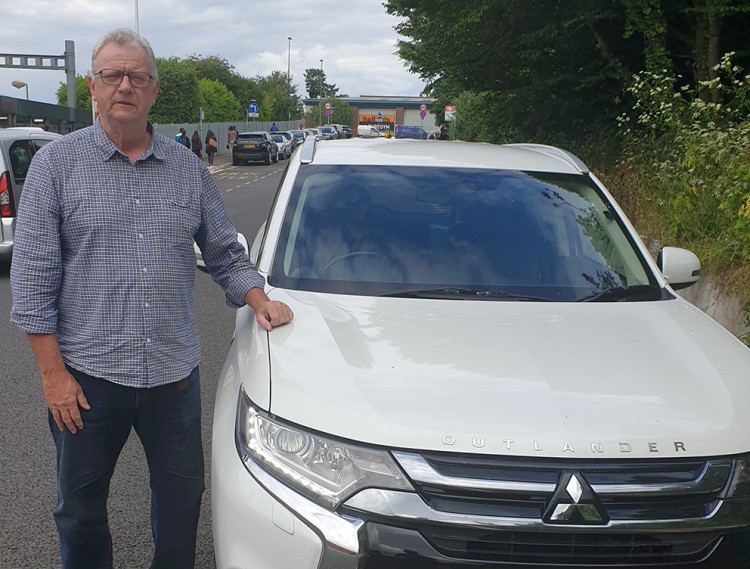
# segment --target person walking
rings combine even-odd
[[[231,155],[236,140],[238,135],[238,134],[234,125],[231,125],[228,130],[227,143],[227,149],[229,149]]]
[[[208,129],[205,140],[205,146],[208,159],[208,164],[213,165],[216,153],[218,149],[218,142],[215,135],[212,130]]]
[[[157,133],[147,118],[160,90],[154,54],[147,40],[129,29],[115,29],[102,36],[94,46],[88,87],[101,112],[93,126],[78,130],[43,146],[31,162],[18,210],[11,280],[13,303],[11,321],[26,332],[39,365],[50,427],[57,452],[57,506],[54,511],[63,569],[112,568],[112,546],[107,513],[107,498],[115,464],[132,428],[138,434],[147,459],[152,497],[151,515],[154,550],[151,569],[193,569],[195,562],[196,533],[204,482],[204,460],[201,442],[199,371],[200,348],[193,308],[195,270],[194,241],[201,248],[207,269],[224,290],[229,306],[251,305],[259,326],[270,331],[294,318],[287,304],[267,298],[263,276],[257,273],[245,253],[219,191],[206,167],[175,142]]]
[[[188,137],[184,128],[180,128],[180,133],[176,140],[181,144],[187,148],[190,149],[191,145],[190,139]]]
[[[192,136],[191,141],[191,149],[198,157],[200,160],[202,157],[202,144],[200,136],[198,130],[195,130]]]

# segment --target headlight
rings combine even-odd
[[[373,487],[388,489],[414,490],[388,452],[340,442],[307,432],[274,419],[254,407],[244,391],[240,390],[237,415],[236,434],[237,449],[243,462],[253,460],[272,475],[296,491],[322,506],[334,511],[342,502],[364,488]]]

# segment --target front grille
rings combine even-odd
[[[587,461],[537,460],[433,453],[421,454],[394,452],[394,456],[408,475],[418,495],[433,514],[385,519],[380,515],[366,518],[372,523],[389,524],[418,532],[431,548],[445,558],[469,562],[583,566],[606,565],[612,566],[669,565],[700,562],[710,556],[723,539],[723,532],[711,527],[710,519],[727,495],[734,469],[734,459],[684,460],[679,459]]]
[[[634,462],[614,461],[608,462],[512,460],[503,458],[425,454],[418,458],[408,455],[433,470],[436,476],[410,475],[419,495],[434,509],[447,512],[508,518],[541,519],[564,472],[577,472],[588,483],[606,511],[610,520],[627,521],[680,520],[706,517],[715,510],[726,490],[733,468],[733,459],[703,460],[661,460]],[[409,460],[400,460],[409,474]]]

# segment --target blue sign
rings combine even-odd
[[[251,103],[248,108],[248,111],[251,113],[258,113],[258,111],[259,107],[258,107],[257,103]]]

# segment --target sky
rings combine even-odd
[[[3,16],[3,31],[0,40],[0,53],[26,55],[63,55],[66,40],[75,41],[76,75],[84,75],[90,72],[92,47],[103,33],[117,27],[136,28],[151,44],[157,57],[217,56],[226,59],[238,74],[251,78],[289,69],[299,96],[306,97],[304,74],[306,69],[323,67],[327,82],[339,86],[339,94],[351,96],[419,96],[425,86],[418,76],[410,73],[395,53],[399,37],[394,28],[401,20],[387,14],[380,0],[0,0],[0,12]],[[26,98],[25,88],[17,89],[11,83],[15,80],[27,82],[29,100],[57,104],[56,91],[65,78],[65,71],[6,69],[0,70],[0,95]]]

